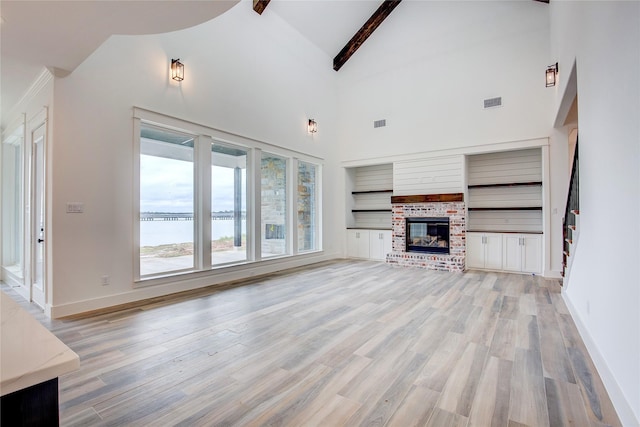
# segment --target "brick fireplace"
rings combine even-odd
[[[413,196],[395,196],[391,197],[392,205],[392,252],[386,255],[386,262],[393,265],[456,272],[464,271],[466,254],[465,237],[466,219],[462,192],[454,194],[419,195]],[[407,252],[406,218],[447,218],[449,223],[449,253]]]

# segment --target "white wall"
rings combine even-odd
[[[624,426],[640,425],[640,255],[640,126],[640,2],[551,2],[551,30],[553,51],[560,64],[560,88],[566,86],[571,66],[575,59],[577,75],[580,176],[580,240],[576,250],[569,280],[564,295]],[[561,99],[559,95],[555,102],[559,107]]]
[[[339,72],[341,159],[345,161],[356,159],[422,152],[544,137],[549,136],[553,92],[544,87],[544,71],[549,62],[549,25],[547,4],[517,1],[463,2],[412,1],[402,2]],[[502,96],[503,107],[483,110],[483,99]],[[373,120],[387,119],[387,127],[373,129]]]
[[[550,205],[549,209],[546,213],[550,216],[550,236],[551,241],[550,250],[550,264],[548,268],[554,277],[561,277],[563,256],[563,238],[562,220],[566,205],[570,176],[568,136],[567,127],[552,130],[550,137],[549,152],[549,168],[552,185],[545,189],[549,191],[549,199]]]
[[[133,267],[133,132],[132,107],[136,106],[283,147],[325,159],[324,180],[324,247],[326,256],[337,257],[342,249],[329,224],[344,222],[344,214],[331,209],[339,192],[335,190],[337,161],[330,148],[336,141],[336,106],[335,73],[327,65],[329,59],[273,14],[265,13],[261,16],[253,12],[250,1],[244,1],[214,20],[194,28],[167,34],[148,36],[112,36],[68,77],[55,80],[55,144],[53,148],[53,190],[52,215],[54,227],[53,244],[53,315],[58,316],[159,295],[285,267],[287,263],[265,262],[267,269],[231,269],[232,273],[218,274],[214,277],[198,277],[142,289],[132,289]],[[168,77],[170,58],[180,58],[185,65],[185,80],[179,85]],[[84,214],[65,214],[65,203],[85,202]],[[317,119],[319,130],[313,137],[306,133],[307,118]],[[100,286],[101,275],[110,275],[110,286]]]

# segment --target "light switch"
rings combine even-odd
[[[66,212],[69,213],[83,213],[84,211],[84,203],[80,202],[68,202],[66,205]]]

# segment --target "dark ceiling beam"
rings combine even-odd
[[[333,70],[338,71],[366,40],[389,15],[402,0],[385,0],[368,20],[344,47],[333,60]]]
[[[270,1],[271,0],[253,0],[253,7],[254,11],[261,15],[266,8]]]

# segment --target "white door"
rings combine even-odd
[[[46,222],[45,211],[45,134],[46,126],[43,124],[32,132],[32,172],[31,195],[32,200],[31,221],[31,292],[31,300],[43,308],[46,302],[45,281],[45,226]]]

